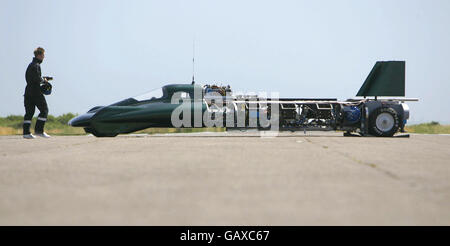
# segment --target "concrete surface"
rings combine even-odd
[[[413,135],[409,138],[371,138],[343,137],[338,133],[313,133],[305,136],[301,133],[286,133],[276,138],[260,138],[258,133],[243,133],[237,132],[146,136],[142,135],[97,138],[89,136],[64,136],[47,139],[24,140],[19,136],[0,136],[0,225],[450,225],[450,136],[426,135]]]

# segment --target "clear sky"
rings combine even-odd
[[[98,1],[62,0],[48,1],[0,0],[0,45],[1,49],[0,70],[0,117],[12,114],[24,114],[23,95],[25,84],[24,73],[33,56],[32,52],[38,45],[46,48],[46,58],[42,66],[43,75],[54,76],[53,92],[47,99],[51,115],[57,115],[68,112],[83,113],[94,106],[107,104],[171,83],[190,83],[192,74],[192,44],[194,38],[196,45],[196,82],[204,84],[214,83],[230,84],[234,91],[278,91],[281,97],[330,97],[344,99],[353,97],[377,60],[406,60],[406,96],[420,98],[420,102],[410,102],[411,122],[424,122],[434,120],[450,124],[450,0],[386,0],[274,1],[214,0],[156,1]]]

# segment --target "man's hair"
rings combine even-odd
[[[37,57],[37,56],[42,54],[46,51],[41,47],[39,47],[35,49],[34,52],[35,57]]]

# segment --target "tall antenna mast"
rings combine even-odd
[[[193,41],[193,51],[192,66],[192,84],[195,84],[194,73],[195,75],[195,38]]]

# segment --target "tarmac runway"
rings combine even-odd
[[[47,139],[24,140],[19,136],[0,136],[0,225],[450,225],[450,135],[413,135],[409,138],[376,138],[342,137],[342,133],[283,133],[280,137],[262,138],[256,132],[244,133],[236,132],[159,135],[129,135],[112,138],[97,138],[90,136],[58,136]]]

